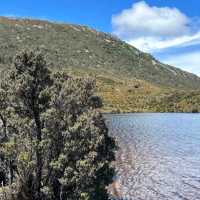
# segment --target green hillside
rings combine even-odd
[[[199,110],[199,102],[200,96],[198,90],[200,86],[200,78],[192,74],[170,66],[162,64],[150,55],[142,52],[122,41],[108,34],[96,31],[85,26],[61,24],[44,21],[24,19],[11,19],[0,17],[0,66],[1,70],[8,68],[11,65],[13,57],[17,52],[23,49],[34,48],[39,48],[44,51],[48,59],[53,70],[64,70],[75,76],[90,76],[97,79],[97,93],[104,98],[104,106],[103,111],[110,112],[139,112],[148,111],[153,112],[158,111],[163,112],[167,111],[172,112],[176,111],[187,112]]]

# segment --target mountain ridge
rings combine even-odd
[[[67,57],[67,63],[62,63],[64,67],[80,67],[96,68],[100,67],[104,69],[114,70],[114,71],[124,75],[147,81],[151,83],[174,88],[180,88],[197,89],[200,85],[200,78],[196,75],[162,63],[149,54],[145,53],[109,34],[97,31],[85,26],[50,22],[41,20],[23,19],[14,19],[1,17],[0,20],[1,27],[3,23],[8,26],[3,28],[12,29],[13,34],[17,35],[17,38],[13,38],[11,33],[8,39],[12,42],[11,46],[15,43],[16,51],[22,43],[24,47],[37,46],[47,50],[47,54],[51,52],[51,56],[61,57],[57,59],[63,60]],[[32,44],[28,43],[31,36]],[[76,60],[72,60],[75,56]],[[12,51],[13,47],[9,49]],[[60,55],[57,55],[59,51]],[[56,60],[54,57],[54,63]],[[16,41],[12,40],[16,39]],[[158,78],[162,77],[162,79]]]
[[[109,34],[97,31],[86,26],[58,23],[41,20],[0,17],[0,70],[8,68],[11,64],[15,54],[23,49],[34,49],[38,48],[42,49],[51,65],[53,70],[64,70],[73,75],[82,76],[91,76],[97,78],[97,93],[103,97],[105,104],[104,111],[139,112],[153,112],[155,111],[164,112],[192,110],[187,108],[196,105],[199,101],[200,78],[196,75],[162,63],[149,54],[145,53]],[[191,94],[191,98],[185,98]],[[176,95],[181,98],[175,98]],[[194,90],[197,90],[194,95]]]

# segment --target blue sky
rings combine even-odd
[[[200,0],[146,0],[142,1],[130,0],[103,0],[99,1],[91,0],[22,0],[6,0],[0,2],[0,15],[4,16],[19,17],[28,17],[46,19],[54,21],[87,25],[96,29],[114,34],[131,44],[144,51],[152,54],[161,61],[174,65],[183,69],[200,75]]]

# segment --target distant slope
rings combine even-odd
[[[58,24],[45,21],[24,19],[11,19],[0,16],[0,70],[3,70],[11,65],[14,55],[23,49],[35,48],[39,48],[43,50],[51,64],[53,70],[64,70],[75,76],[89,76],[97,79],[97,94],[103,97],[104,103],[103,112],[193,112],[200,111],[200,77],[168,65],[164,65],[148,54],[142,52],[120,40],[108,34],[96,31],[84,26],[74,25]]]
[[[1,65],[10,63],[14,54],[22,48],[39,47],[43,48],[46,52],[50,61],[57,67],[68,67],[91,68],[103,71],[108,71],[116,76],[122,77],[125,76],[129,78],[135,78],[150,82],[150,83],[167,87],[191,89],[196,89],[200,87],[200,78],[190,73],[185,72],[179,69],[160,63],[150,55],[142,52],[131,46],[111,36],[111,35],[96,31],[84,26],[60,24],[51,23],[46,21],[32,20],[18,20],[10,19],[0,17],[0,46],[1,50],[0,55],[0,61]]]

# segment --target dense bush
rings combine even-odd
[[[109,135],[102,115],[95,109],[102,105],[101,101],[97,96],[93,96],[94,88],[94,81],[87,79],[74,78],[70,77],[64,73],[57,73],[51,74],[47,66],[45,59],[41,53],[27,52],[26,51],[16,56],[12,69],[5,74],[0,86],[0,116],[2,128],[0,152],[1,166],[0,181],[4,181],[4,186],[0,190],[0,197],[4,199],[19,200],[88,200],[101,200],[108,199],[106,188],[112,181],[114,174],[114,169],[110,166],[115,157],[114,153],[116,148],[115,141]]]

